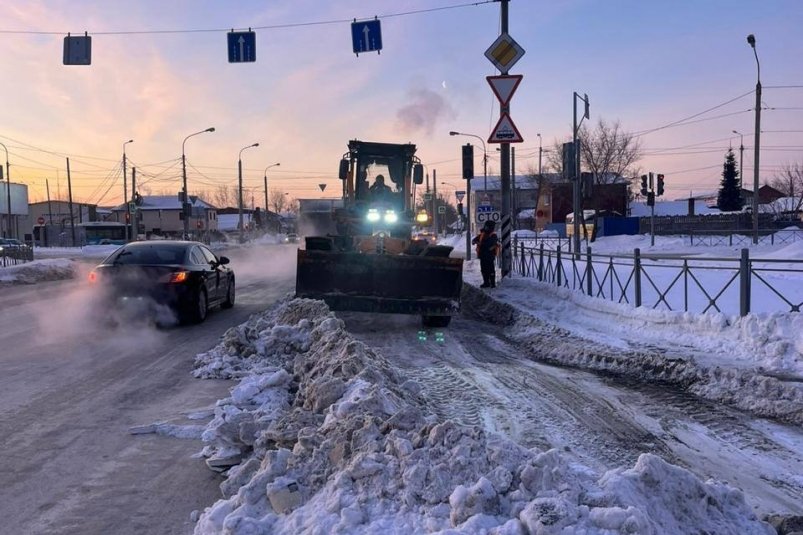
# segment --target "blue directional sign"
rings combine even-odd
[[[371,52],[375,51],[379,53],[382,48],[382,42],[380,21],[376,19],[374,20],[364,21],[358,22],[356,21],[352,23],[351,28],[353,48],[353,52],[358,55],[364,52]]]
[[[240,32],[236,32],[232,31],[227,34],[228,44],[228,60],[230,63],[251,62],[255,62],[256,58],[256,35],[254,31]]]

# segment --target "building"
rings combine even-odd
[[[178,237],[183,234],[184,226],[184,220],[181,203],[177,195],[157,195],[153,196],[142,196],[140,202],[136,207],[135,215],[138,225],[138,234],[149,236],[153,234],[169,237]],[[217,211],[215,207],[196,196],[189,195],[191,211],[189,223],[190,232],[196,234],[218,230]],[[126,208],[125,203],[112,208],[111,221],[126,222]]]

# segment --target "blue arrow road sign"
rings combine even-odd
[[[228,53],[228,60],[230,63],[251,62],[255,62],[256,58],[256,43],[255,32],[251,31],[243,32],[232,32],[227,33]]]
[[[379,52],[382,48],[381,28],[380,21],[375,19],[367,21],[353,22],[351,28],[353,48],[353,52],[359,56],[359,53],[376,51]]]

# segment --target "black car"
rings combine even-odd
[[[169,322],[162,313],[165,308],[174,315],[173,319],[185,323],[199,323],[205,321],[209,308],[218,304],[223,308],[233,307],[235,299],[235,274],[229,266],[229,259],[224,256],[218,257],[202,243],[186,241],[144,241],[130,243],[119,248],[94,269],[89,276],[90,283],[95,286],[100,297],[116,311],[134,310],[152,315],[160,324]]]

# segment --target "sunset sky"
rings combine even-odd
[[[337,165],[349,139],[415,143],[429,171],[437,170],[438,179],[460,188],[460,145],[477,139],[447,135],[453,129],[487,138],[500,112],[485,77],[496,72],[483,53],[499,34],[500,4],[437,0],[244,0],[238,1],[0,0],[0,49],[4,65],[0,96],[0,141],[8,147],[12,180],[30,185],[30,201],[45,200],[45,179],[49,178],[52,198],[66,197],[66,156],[70,157],[75,200],[108,206],[121,201],[123,188],[120,166],[123,141],[134,139],[125,149],[146,193],[173,193],[181,189],[181,145],[185,136],[214,125],[216,132],[195,136],[186,143],[190,193],[198,193],[237,183],[237,156],[241,148],[259,141],[260,146],[243,152],[246,188],[256,189],[259,206],[264,168],[280,161],[281,165],[268,170],[270,186],[297,198],[322,196],[318,184],[328,184],[324,197],[338,194]],[[770,179],[783,164],[803,161],[803,5],[799,1],[701,0],[656,1],[630,0],[510,0],[510,35],[527,51],[510,72],[525,75],[511,103],[511,116],[525,140],[516,146],[516,174],[537,170],[540,132],[545,149],[571,135],[572,91],[589,94],[592,120],[619,121],[628,132],[645,132],[642,170],[665,173],[668,199],[716,190],[728,144],[739,147],[738,130],[744,134],[746,186],[752,186],[756,62],[745,36],[755,33],[763,86],[761,179]],[[382,21],[383,53],[352,54],[350,20],[376,16]],[[257,30],[257,62],[248,64],[227,63],[226,31],[268,26]],[[92,66],[62,66],[63,36],[87,31],[92,37]],[[499,160],[494,145],[488,144],[491,174],[499,173]],[[714,108],[684,124],[651,131]]]

